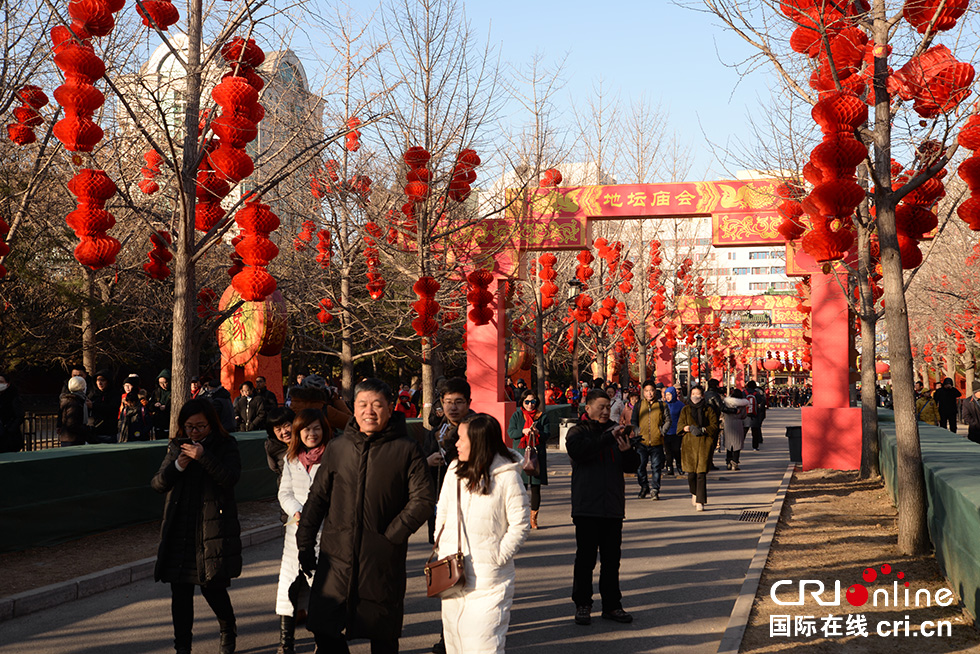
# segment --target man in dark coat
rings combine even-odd
[[[941,387],[933,393],[933,398],[937,404],[940,422],[940,426],[954,433],[958,432],[956,419],[958,406],[957,402],[962,395],[958,389],[956,389],[952,379],[947,377],[943,381]]]
[[[235,431],[239,428],[237,423],[235,407],[232,402],[230,393],[221,384],[219,380],[213,379],[208,382],[202,395],[200,396],[210,401],[219,416],[219,420],[223,428],[230,433]]]
[[[973,442],[980,443],[980,381],[973,381],[971,389],[972,393],[971,397],[963,400],[960,407],[960,421],[964,423],[968,429],[967,438]]]
[[[253,431],[264,430],[266,417],[264,401],[256,395],[253,383],[249,381],[244,381],[240,388],[241,395],[234,401],[234,407],[237,426],[238,431]]]
[[[407,435],[404,416],[394,411],[391,387],[378,379],[366,379],[354,388],[354,414],[342,435],[328,442],[298,526],[297,539],[301,569],[308,574],[314,571],[307,626],[314,634],[318,652],[347,652],[346,639],[369,638],[373,654],[396,653],[402,629],[406,575],[407,539],[429,518],[435,503],[435,492],[417,441]],[[320,560],[316,559],[314,544],[321,525]]]
[[[626,427],[610,421],[610,401],[604,390],[592,389],[586,397],[586,419],[571,429],[566,438],[566,450],[572,462],[571,497],[573,522],[575,526],[576,550],[573,577],[572,598],[576,606],[575,623],[583,626],[591,623],[593,585],[592,578],[598,552],[601,561],[599,586],[602,603],[602,618],[622,623],[632,622],[632,616],[623,610],[619,585],[619,568],[621,556],[622,527],[625,516],[625,472],[635,472],[639,465],[639,457],[625,437]]]
[[[170,370],[164,369],[157,375],[158,386],[153,392],[151,400],[152,422],[154,433],[154,439],[166,441],[169,437],[170,414],[172,399],[172,392],[169,387],[170,381]]]
[[[92,405],[90,412],[93,436],[96,441],[107,443],[112,443],[118,441],[118,423],[121,400],[119,392],[111,387],[111,374],[108,370],[97,371],[95,379],[95,388],[90,391],[89,395]]]

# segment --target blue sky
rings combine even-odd
[[[601,76],[608,88],[618,91],[622,106],[645,93],[650,101],[669,110],[672,125],[682,141],[691,146],[695,159],[691,179],[715,179],[725,172],[705,140],[722,145],[745,132],[747,112],[762,112],[760,101],[769,99],[768,84],[773,80],[767,70],[759,70],[740,81],[738,73],[726,64],[742,60],[754,51],[740,37],[723,29],[714,18],[705,13],[684,8],[667,1],[573,2],[558,3],[510,0],[469,1],[465,10],[474,32],[483,37],[489,28],[491,42],[498,45],[504,61],[516,64],[528,61],[536,51],[543,53],[545,62],[558,61],[567,53],[565,68],[566,85],[560,96],[561,108],[570,123],[574,120],[570,110],[575,99],[591,93],[595,81]]]

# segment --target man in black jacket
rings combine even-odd
[[[255,394],[253,382],[245,381],[240,388],[241,396],[235,400],[234,407],[238,431],[253,431],[264,430],[266,417],[264,401]]]
[[[403,620],[408,540],[434,509],[436,495],[418,443],[406,433],[404,414],[394,411],[391,387],[378,379],[366,379],[354,388],[354,414],[342,435],[328,442],[298,525],[297,542],[301,569],[308,574],[314,570],[307,625],[314,634],[318,652],[347,652],[346,640],[357,638],[370,638],[372,654],[397,654]],[[313,547],[322,524],[318,561]]]
[[[955,387],[953,380],[947,377],[943,381],[941,387],[934,392],[933,398],[937,404],[940,422],[940,426],[947,429],[953,433],[957,432],[957,402],[962,395]]]
[[[573,578],[572,598],[576,606],[575,623],[583,626],[591,623],[593,585],[592,578],[598,552],[601,561],[599,586],[602,603],[602,618],[622,623],[632,622],[632,616],[622,609],[619,581],[623,521],[625,517],[625,486],[624,473],[637,471],[639,457],[628,441],[628,428],[610,421],[610,400],[602,389],[593,389],[586,397],[586,419],[571,429],[566,437],[566,450],[572,462],[572,518],[575,525],[576,549]]]

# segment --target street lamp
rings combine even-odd
[[[573,315],[572,326],[572,335],[573,339],[572,346],[572,372],[574,388],[577,390],[579,386],[579,368],[577,351],[578,333],[578,320]],[[574,278],[568,281],[567,298],[566,302],[570,309],[575,307],[575,302],[578,296],[583,292],[585,285],[582,281]]]

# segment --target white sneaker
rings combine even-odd
[[[700,503],[695,503],[696,512],[697,511],[704,511],[704,504]]]
[[[692,505],[696,505],[697,503],[695,494],[692,494]]]

